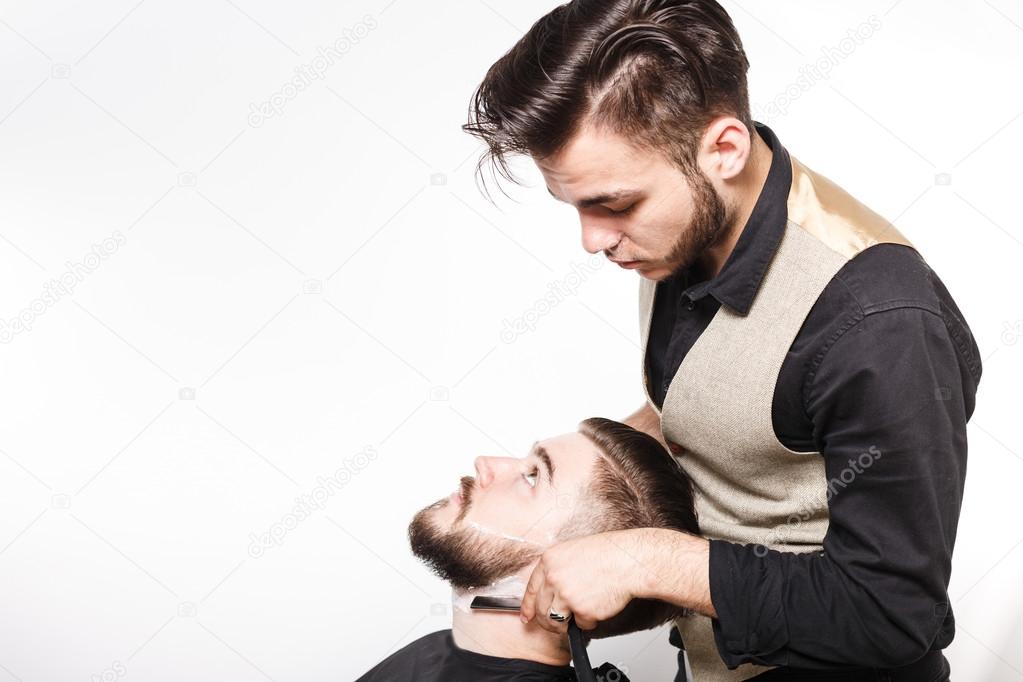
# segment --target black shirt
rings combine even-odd
[[[555,666],[527,660],[495,657],[459,648],[453,641],[452,630],[448,629],[428,634],[394,653],[357,680],[357,682],[479,682],[483,681],[506,682],[577,682],[573,666]],[[598,679],[628,682],[627,678],[608,663],[593,671]]]
[[[806,318],[782,364],[773,396],[772,424],[779,441],[792,450],[821,452],[828,480],[841,477],[864,452],[882,452],[868,472],[829,497],[829,525],[822,552],[798,555],[717,540],[710,543],[710,582],[716,643],[725,663],[733,666],[748,661],[768,665],[816,668],[843,665],[895,668],[950,644],[955,630],[947,592],[967,459],[966,423],[973,413],[982,364],[971,331],[946,288],[915,249],[899,244],[876,244],[851,258],[827,285]],[[716,277],[701,281],[695,270],[686,270],[657,284],[646,359],[650,394],[660,408],[669,384],[685,356],[722,304],[745,316],[785,229],[792,168],[788,154],[769,127],[757,122],[756,130],[774,152],[766,184],[732,253]]]

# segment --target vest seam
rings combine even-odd
[[[841,257],[846,258],[846,264],[851,258],[842,253],[801,223],[796,221],[790,217],[786,219],[823,247],[832,253]]]

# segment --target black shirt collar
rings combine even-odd
[[[791,189],[792,171],[789,155],[772,130],[764,124],[754,121],[756,131],[773,152],[770,168],[764,185],[752,212],[732,252],[716,276],[692,287],[685,295],[695,301],[709,293],[741,315],[748,313],[764,275],[781,239],[787,220],[787,200]],[[689,271],[683,271],[688,278]]]

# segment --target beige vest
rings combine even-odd
[[[826,178],[810,170],[790,155],[793,177],[787,204],[789,221],[748,314],[742,317],[723,304],[683,361],[669,386],[660,417],[663,435],[673,445],[677,459],[693,481],[700,529],[704,536],[791,552],[820,551],[828,527],[827,482],[821,453],[791,451],[779,442],[772,427],[772,401],[782,362],[810,310],[829,281],[849,259],[874,244],[886,242],[912,246],[898,230]],[[716,650],[710,618],[698,614],[676,619],[696,682],[744,680],[771,668],[747,663],[728,671]],[[647,346],[656,283],[642,278],[639,297],[640,329],[644,350]],[[649,403],[656,410],[649,393],[644,356],[643,377]]]

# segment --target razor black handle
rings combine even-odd
[[[571,653],[577,679],[580,682],[596,682],[596,678],[591,667],[582,633],[580,629],[575,622],[574,617],[570,617],[568,624],[568,634]]]

